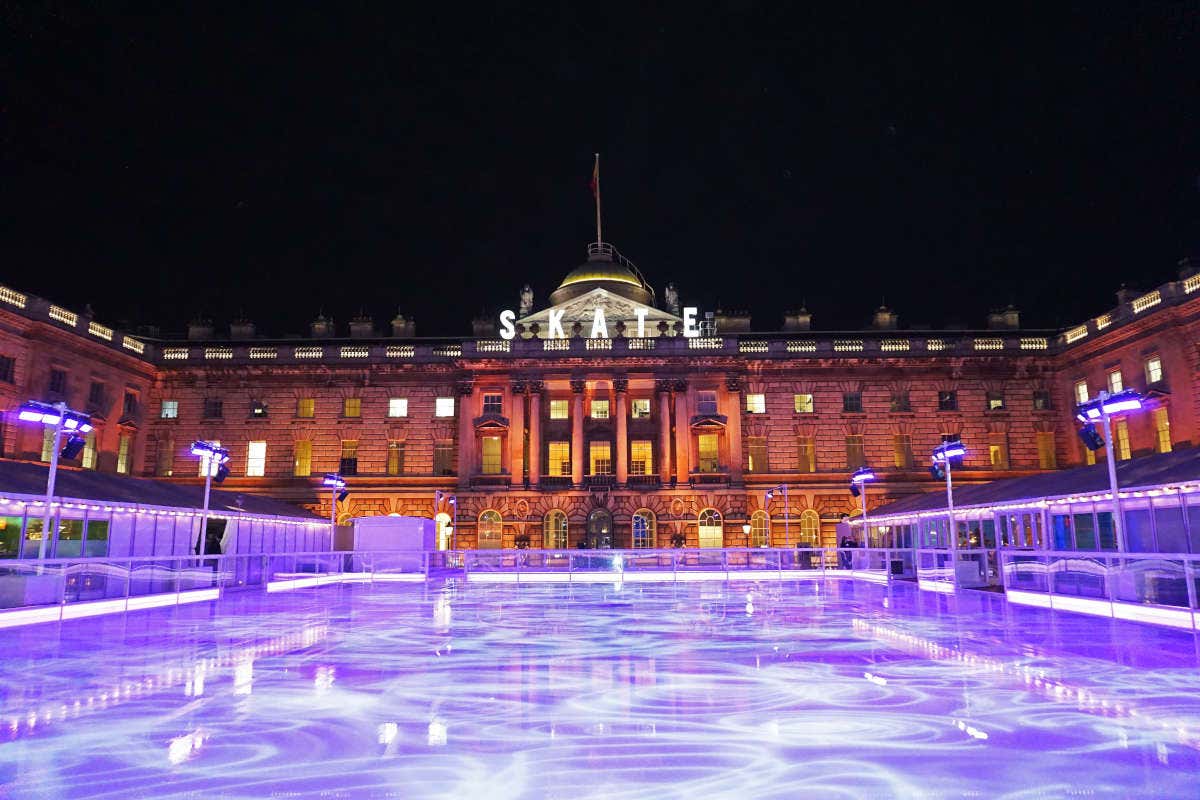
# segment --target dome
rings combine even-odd
[[[653,305],[653,291],[636,270],[635,266],[617,252],[615,248],[606,243],[594,243],[588,246],[589,256],[586,262],[569,272],[549,298],[552,305],[557,305],[582,295],[597,288],[602,288],[636,302],[646,305]]]

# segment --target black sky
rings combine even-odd
[[[1066,325],[1109,308],[1120,282],[1144,289],[1175,278],[1179,258],[1200,255],[1200,7],[1196,2],[1124,5],[1000,4],[985,12],[859,11],[845,3],[651,3],[626,16],[610,5],[565,3],[544,8],[388,3],[369,13],[339,4],[265,4],[256,11],[231,6],[103,3],[2,4],[3,282],[77,309],[90,302],[101,320],[156,324],[175,332],[200,310],[222,323],[242,310],[267,333],[300,332],[321,308],[343,325],[360,307],[384,321],[399,307],[417,317],[419,334],[465,334],[475,313],[515,306],[520,285],[532,283],[540,305],[595,237],[589,182],[594,151],[601,151],[606,235],[658,285],[676,281],[685,302],[752,310],[757,329],[777,328],[781,312],[806,300],[819,329],[860,328],[883,296],[905,323],[982,323],[988,308],[1014,302],[1030,327]]]

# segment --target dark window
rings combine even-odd
[[[351,458],[341,458],[339,462],[339,473],[343,476],[353,476],[357,475],[357,457]]]
[[[850,435],[846,437],[846,456],[847,460],[846,464],[848,469],[856,469],[865,465],[865,449],[863,436],[859,435]]]
[[[958,411],[957,395],[956,391],[938,391],[938,411]]]
[[[483,397],[483,414],[494,414],[499,415],[503,413],[503,398],[501,394],[485,394]]]
[[[1034,410],[1051,410],[1052,408],[1050,391],[1044,390],[1034,390],[1033,395],[1033,406]]]
[[[251,416],[255,418],[266,418],[268,415],[268,408],[265,401],[255,400],[251,404]]]
[[[203,414],[205,418],[221,418],[223,415],[223,401],[218,398],[205,398],[203,406]]]
[[[454,475],[454,459],[455,451],[453,442],[439,442],[435,444],[434,453],[434,473],[439,476]]]
[[[843,411],[849,413],[859,413],[863,411],[862,402],[862,397],[861,392],[843,392]]]
[[[49,380],[49,391],[55,394],[62,395],[66,393],[66,385],[67,375],[65,371],[51,368]]]
[[[897,391],[892,393],[891,400],[891,412],[911,412],[911,407],[910,396],[908,391]]]
[[[4,356],[0,356],[0,381],[5,382],[10,384],[15,382],[15,358]]]
[[[138,410],[138,398],[136,393],[130,392],[124,393],[123,415],[127,417],[136,415]]]
[[[89,387],[88,402],[88,406],[92,408],[98,408],[103,405],[105,392],[105,385],[100,382],[92,381]]]
[[[1005,409],[1005,402],[1003,392],[997,392],[989,391],[986,396],[987,410],[992,411],[1001,411]]]

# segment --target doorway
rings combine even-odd
[[[613,545],[613,516],[607,509],[597,508],[590,513],[587,520],[587,545],[589,549],[611,549]]]

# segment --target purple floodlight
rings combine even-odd
[[[859,484],[876,480],[876,476],[872,469],[864,466],[855,471],[855,472],[851,477],[851,483]]]
[[[1077,418],[1083,422],[1100,419],[1104,414],[1111,415],[1123,412],[1142,410],[1144,397],[1137,390],[1130,389],[1099,399],[1077,405]]]
[[[324,476],[323,483],[324,486],[341,490],[345,488],[347,482],[337,473],[329,473]]]
[[[935,462],[943,462],[953,458],[965,457],[966,450],[962,443],[957,441],[945,442],[934,450],[932,456]]]

